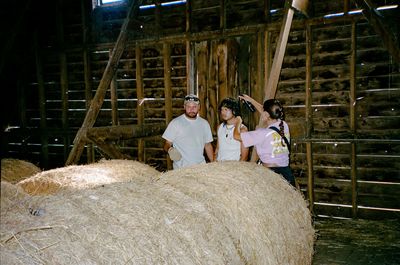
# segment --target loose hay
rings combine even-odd
[[[22,264],[208,264],[295,264],[304,265],[311,264],[313,236],[310,214],[300,193],[295,190],[278,175],[261,166],[244,162],[225,162],[197,166],[163,173],[156,182],[139,182],[116,183],[85,190],[65,191],[52,195],[31,197],[32,202],[42,209],[44,214],[35,216],[25,209],[17,208],[7,209],[8,214],[3,216],[3,207],[1,213],[1,256],[2,264],[13,264],[17,261]]]
[[[147,165],[137,161],[127,160],[116,160],[101,160],[97,163],[87,165],[71,166],[44,171],[20,182],[17,185],[23,188],[28,193],[32,195],[38,195],[53,194],[61,190],[68,189],[84,189],[106,184],[117,182],[125,182],[133,180],[146,182],[160,174],[157,170]]]
[[[42,171],[41,170],[41,169],[35,165],[27,161],[17,159],[9,158],[3,158],[5,159],[1,159],[1,180],[4,180],[10,183],[14,184],[22,180],[32,176]]]

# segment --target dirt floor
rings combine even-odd
[[[314,224],[317,234],[317,238],[314,249],[315,253],[314,256],[313,265],[337,265],[341,264],[352,265],[373,265],[400,265],[400,220],[382,220],[378,221],[364,220],[341,220],[328,218],[324,219],[319,218],[315,220]]]

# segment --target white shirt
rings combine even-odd
[[[175,169],[192,165],[197,164],[205,163],[204,152],[204,145],[213,141],[211,129],[209,123],[204,119],[198,116],[196,119],[188,119],[184,113],[170,122],[162,136],[166,140],[172,143],[174,148],[175,148],[180,152],[182,156],[181,160],[173,162],[173,168]]]
[[[233,132],[235,128],[235,125],[230,125],[223,123],[221,123],[218,129],[217,136],[218,134],[218,146],[217,161],[238,161],[240,160],[241,150],[241,143],[233,138]]]

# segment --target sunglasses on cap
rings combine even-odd
[[[185,95],[184,101],[185,105],[187,102],[192,102],[200,104],[200,102],[199,98],[195,95],[187,95],[186,97]]]

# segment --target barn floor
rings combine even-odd
[[[369,264],[378,265],[400,265],[400,220],[385,220],[381,221],[361,220],[346,220],[330,219],[326,219],[316,219],[314,223],[317,235],[317,239],[314,248],[315,252],[313,261],[313,265],[339,265],[343,264],[350,265],[365,265]]]

